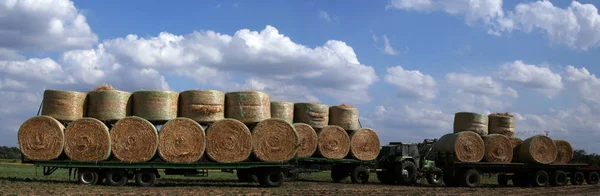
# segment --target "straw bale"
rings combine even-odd
[[[312,157],[315,152],[317,148],[317,135],[315,131],[310,125],[303,123],[295,123],[293,124],[297,132],[299,138],[299,142],[300,146],[298,150],[297,155],[299,157]]]
[[[348,154],[350,150],[350,140],[348,134],[345,130],[338,126],[334,125],[329,125],[317,131],[318,145],[315,155],[326,158],[335,159],[340,159],[345,158]]]
[[[252,136],[250,131],[247,126],[238,120],[226,118],[217,121],[208,127],[206,131],[206,153],[209,159],[218,162],[224,163],[239,162],[248,159],[252,151]]]
[[[509,138],[504,135],[498,134],[490,134],[486,136],[482,136],[484,143],[485,149],[484,154],[483,161],[489,162],[500,163],[510,163],[513,157],[513,145],[509,139]]]
[[[80,161],[102,161],[108,159],[111,153],[111,141],[108,127],[102,122],[96,119],[85,117],[71,122],[67,127],[65,131],[65,144],[64,149],[65,153],[71,160]]]
[[[225,98],[223,92],[215,90],[188,90],[182,92],[179,94],[180,100],[180,117],[184,117],[189,118],[196,121],[200,123],[211,123],[224,118],[225,109],[224,108]]]
[[[293,123],[294,111],[294,103],[290,102],[278,101],[272,101],[271,104],[270,108],[271,112],[271,118],[279,118],[288,121],[289,123]]]
[[[527,163],[548,164],[553,162],[556,160],[558,151],[556,146],[553,140],[546,136],[542,135],[536,135],[527,139],[522,142],[519,148],[519,158],[521,162]]]
[[[485,148],[483,139],[479,135],[474,132],[468,131],[462,131],[464,132],[453,133],[447,134],[441,137],[436,144],[436,152],[446,153],[450,153],[454,154],[456,161],[465,162],[478,162],[482,160],[484,156]]]
[[[116,121],[124,118],[131,115],[132,103],[131,93],[123,91],[115,90],[101,90],[97,91],[93,91],[88,93],[88,107],[87,116],[95,118],[101,121]]]
[[[177,92],[162,90],[144,90],[142,91],[137,91],[133,93],[133,115],[141,117],[151,122],[165,122],[169,120],[175,119],[177,116],[178,102],[178,98],[179,94]]]
[[[454,133],[456,133],[466,131],[471,131],[483,136],[488,134],[488,116],[475,113],[467,112],[459,112],[455,114],[454,121]]]
[[[489,130],[489,134],[501,134],[506,136],[511,137],[515,136],[515,121],[514,116],[513,116],[508,113],[495,113],[497,114],[492,114],[488,116],[489,121],[489,125],[488,130]]]
[[[130,116],[117,121],[110,131],[112,152],[117,159],[124,162],[145,162],[151,160],[156,153],[158,145],[158,135],[156,127],[146,119],[134,116]]]
[[[574,153],[573,149],[571,145],[568,141],[564,140],[554,140],[554,142],[557,148],[557,157],[555,161],[553,162],[556,163],[565,164],[570,162],[573,159]]]
[[[339,106],[333,106],[329,108],[329,125],[336,125],[341,127],[347,131],[358,130],[359,128],[359,113],[358,109],[352,106],[344,104],[343,104]]]
[[[67,122],[74,121],[85,116],[87,104],[86,101],[87,94],[85,93],[73,91],[55,90],[45,90],[43,97],[42,115],[50,116],[60,121]]]
[[[268,162],[282,162],[291,160],[296,155],[299,145],[298,135],[294,126],[290,123],[282,119],[275,118],[271,118],[262,121],[255,126],[252,130],[252,144],[254,157],[261,161]]]
[[[57,120],[49,116],[37,116],[29,119],[24,122],[19,129],[18,134],[18,141],[20,149],[26,158],[33,160],[50,160],[58,158],[63,153],[64,139],[64,132],[65,127]]]
[[[189,118],[180,117],[169,121],[164,125],[161,128],[159,132],[159,139],[158,152],[160,157],[167,162],[184,163],[196,162],[201,158],[205,151],[206,145],[206,139],[204,130],[200,124]]]
[[[102,85],[101,85],[93,89],[92,92],[95,91],[111,90],[118,90],[111,85],[105,84]]]
[[[324,104],[316,103],[294,103],[294,123],[305,123],[311,126],[316,129],[320,129],[323,128],[329,124],[329,106]]]
[[[376,132],[369,128],[362,128],[355,131],[350,132],[350,150],[349,152],[352,157],[361,160],[374,160],[378,155],[380,151],[380,141],[378,136]]]
[[[520,162],[519,155],[519,148],[522,141],[520,138],[514,137],[509,137],[510,142],[511,141],[513,148],[513,158],[511,162]]]
[[[244,123],[257,123],[261,121],[266,119],[271,118],[270,99],[269,95],[267,93],[256,91],[240,91],[238,92],[229,92],[225,94],[225,118],[231,118],[236,119]]]

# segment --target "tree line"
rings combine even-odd
[[[20,149],[16,147],[0,146],[0,159],[19,159],[21,158],[21,154]]]

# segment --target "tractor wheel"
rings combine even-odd
[[[531,185],[535,187],[544,187],[548,185],[549,183],[549,176],[547,172],[543,170],[540,170],[536,172],[531,179]]]
[[[433,171],[429,171],[426,175],[427,182],[431,185],[441,185],[442,181],[442,178],[443,174],[442,170],[438,168],[435,168],[431,170]]]
[[[587,184],[594,185],[598,183],[599,179],[599,174],[596,172],[590,172],[587,177],[586,180]]]
[[[410,185],[414,184],[416,179],[416,175],[417,169],[414,163],[409,161],[406,161],[401,164],[401,170],[399,171],[400,175],[400,182],[405,185]]]
[[[451,172],[444,172],[443,175],[443,182],[446,186],[451,187],[455,187],[459,185],[456,180],[454,175],[453,172],[449,171]]]
[[[568,183],[568,179],[566,174],[565,172],[561,170],[556,170],[558,171],[553,172],[551,177],[550,180],[550,185],[553,186],[564,186]]]
[[[585,182],[585,177],[583,173],[581,172],[575,172],[574,174],[573,172],[570,180],[572,185],[579,185],[583,184],[584,180]]]

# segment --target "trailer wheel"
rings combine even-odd
[[[284,181],[284,177],[283,172],[278,169],[267,169],[259,173],[259,183],[261,186],[268,187],[279,187]]]
[[[464,185],[471,188],[477,187],[480,183],[480,173],[475,169],[470,169],[465,172],[463,177]]]
[[[596,172],[590,172],[587,177],[586,179],[587,183],[587,184],[594,185],[598,183],[599,179],[599,174]]]
[[[125,170],[115,169],[117,170],[107,170],[106,175],[106,184],[110,185],[111,186],[122,186],[126,184],[128,180],[127,173]]]
[[[237,178],[242,182],[254,182],[258,180],[256,176],[251,170],[245,169],[237,169],[236,172]]]
[[[535,187],[544,187],[548,185],[549,183],[549,176],[547,172],[543,170],[540,170],[536,172],[531,180],[531,185]]]
[[[135,175],[135,180],[137,185],[143,187],[150,187],[155,185],[157,180],[156,176],[154,171],[150,170],[139,170]]]
[[[78,174],[78,181],[80,184],[89,185],[94,185],[98,183],[99,179],[99,175],[97,172],[97,171],[90,169],[79,169]]]
[[[351,176],[351,180],[353,183],[360,184],[364,184],[368,182],[369,174],[368,170],[363,166],[355,166],[353,170]]]
[[[583,184],[585,178],[583,173],[581,172],[575,172],[574,174],[573,172],[570,180],[572,185],[579,185]]]
[[[332,166],[331,172],[331,176],[332,180],[334,183],[338,183],[349,176],[350,175],[348,171],[345,167],[339,166]]]
[[[379,171],[376,173],[379,181],[384,184],[393,184],[394,182],[394,180],[390,174],[384,171]]]
[[[428,183],[432,185],[439,185],[442,183],[442,179],[443,173],[442,175],[442,170],[438,168],[435,168],[431,170],[433,171],[428,172],[426,178]]]
[[[288,169],[284,170],[284,176],[285,182],[292,182],[296,180],[297,174]]]
[[[497,178],[498,182],[499,185],[503,186],[507,186],[508,184],[509,177],[507,175],[503,174],[499,174]]]
[[[551,177],[550,180],[550,185],[555,186],[564,186],[568,183],[568,179],[567,176],[565,172],[561,170],[556,170],[558,171],[553,172]]]

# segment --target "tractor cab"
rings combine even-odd
[[[422,143],[389,142],[391,143],[382,147],[377,158],[377,167],[379,170],[377,173],[378,178],[382,183],[389,184],[401,184],[408,185],[418,183],[420,184],[425,177],[430,184],[440,184],[441,169],[435,168],[435,164],[429,158],[437,140],[427,139]]]
[[[383,146],[379,155],[378,160],[382,162],[401,162],[407,159],[413,159],[410,161],[414,161],[416,165],[419,165],[419,161],[420,155],[418,144],[414,143],[392,142],[390,142],[389,145]]]

